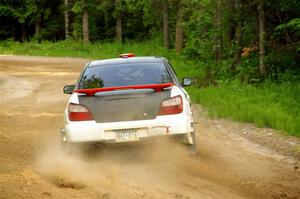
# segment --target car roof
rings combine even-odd
[[[160,57],[132,57],[128,58],[116,58],[112,59],[96,60],[92,61],[88,66],[88,67],[92,67],[110,65],[116,65],[132,63],[163,63],[162,58]]]

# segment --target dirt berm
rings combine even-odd
[[[121,198],[159,198],[192,199],[225,198],[231,199],[238,198],[259,198],[290,199],[300,198],[300,174],[297,153],[292,153],[299,150],[299,139],[291,138],[282,136],[278,139],[278,133],[269,129],[260,129],[248,124],[242,124],[224,120],[208,119],[199,106],[194,106],[199,147],[199,156],[191,156],[182,145],[173,140],[159,139],[152,140],[141,144],[123,145],[95,148],[87,154],[68,156],[61,153],[59,146],[59,129],[63,124],[63,112],[69,96],[62,93],[62,86],[74,83],[87,59],[33,57],[19,56],[0,56],[0,128],[0,198],[91,198],[104,199]]]

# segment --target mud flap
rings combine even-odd
[[[193,145],[195,142],[193,139],[192,133],[194,132],[192,132],[187,134],[186,133],[185,139],[185,143],[188,144]]]
[[[185,136],[187,141],[188,146],[189,144],[188,148],[189,152],[193,155],[198,155],[197,140],[197,139],[194,127],[194,121],[193,123],[192,121],[191,126],[193,130],[193,131],[188,134]]]

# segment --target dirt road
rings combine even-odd
[[[11,56],[0,56],[0,87],[1,91],[0,104],[0,198],[100,198],[104,199],[117,198],[173,198],[177,199],[220,198],[300,198],[300,173],[296,159],[280,155],[257,144],[251,142],[234,132],[233,125],[216,120],[212,120],[205,118],[199,108],[195,107],[198,124],[197,131],[200,152],[198,156],[191,156],[182,145],[170,140],[154,140],[141,145],[125,145],[91,150],[89,154],[70,156],[63,155],[59,148],[59,129],[63,123],[63,111],[69,96],[62,93],[62,86],[75,82],[86,60],[82,59]]]

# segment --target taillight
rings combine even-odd
[[[180,96],[176,96],[165,100],[161,103],[160,108],[158,114],[159,115],[169,115],[182,113],[183,109],[183,104],[182,97]]]
[[[91,113],[88,108],[83,105],[70,103],[68,107],[68,113],[70,122],[71,121],[84,121],[93,120],[93,117]]]

